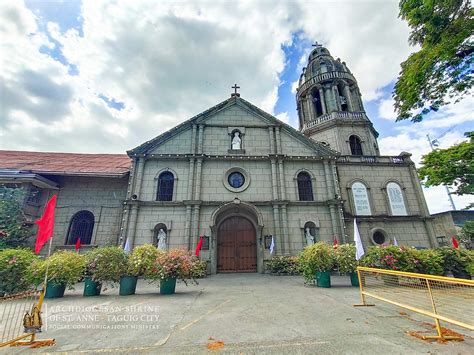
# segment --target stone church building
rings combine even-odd
[[[25,210],[32,220],[41,214],[42,206],[53,193],[58,193],[54,242],[56,248],[71,248],[79,237],[86,248],[98,245],[123,243],[127,240],[134,246],[146,243],[158,244],[158,234],[165,235],[167,248],[181,247],[194,249],[200,236],[204,236],[201,257],[209,261],[210,272],[265,272],[264,262],[271,257],[269,247],[273,236],[276,255],[296,255],[311,241],[350,242],[353,237],[353,219],[357,219],[364,246],[393,243],[394,238],[401,244],[423,247],[437,246],[432,222],[410,154],[403,152],[396,156],[381,156],[377,142],[378,134],[365,112],[356,80],[343,61],[334,59],[325,48],[318,46],[309,55],[308,64],[301,75],[296,97],[299,122],[298,131],[245,100],[236,91],[231,97],[157,137],[121,155],[48,153],[0,151],[0,183],[25,187],[30,193],[25,200]]]

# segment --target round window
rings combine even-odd
[[[228,182],[230,186],[237,189],[242,187],[243,186],[245,182],[245,178],[243,174],[239,172],[236,171],[229,174],[228,178]]]
[[[377,244],[381,245],[384,244],[386,239],[384,234],[382,232],[378,231],[376,231],[373,235],[373,241]]]

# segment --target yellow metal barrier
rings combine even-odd
[[[41,310],[44,298],[44,290],[42,291],[29,291],[0,298],[0,347],[11,346],[28,345],[34,347],[45,346],[49,346],[55,343],[54,339],[36,340],[36,333],[41,332],[42,321],[41,318]],[[30,340],[23,340],[28,338]]]
[[[443,335],[440,320],[474,331],[474,281],[470,280],[388,270],[363,267],[357,267],[362,304],[357,306],[369,306],[366,301],[367,296],[386,302],[429,317],[434,318],[438,335],[434,336],[425,336],[424,339],[458,339],[459,337]]]

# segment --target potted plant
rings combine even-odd
[[[120,282],[119,295],[130,295],[135,294],[138,277],[141,276],[147,277],[151,272],[153,266],[160,252],[154,245],[146,244],[134,248],[127,261],[127,265],[122,276],[120,278]]]
[[[0,251],[0,297],[26,291],[32,286],[31,280],[27,277],[30,265],[35,261],[40,259],[30,249],[4,249]]]
[[[444,247],[436,249],[441,255],[443,259],[443,268],[445,273],[452,273],[454,277],[458,278],[462,278],[471,279],[470,275],[467,270],[468,265],[472,260],[472,256],[467,250],[463,249],[455,248]]]
[[[196,257],[195,257],[193,261],[192,266],[190,272],[190,277],[194,279],[203,278],[207,276],[207,266],[208,262],[205,260],[201,260]]]
[[[86,273],[84,289],[84,296],[95,296],[100,295],[102,284],[110,284],[112,287],[121,280],[119,279],[124,273],[127,263],[127,256],[125,252],[122,248],[115,246],[109,246],[94,249],[85,254],[86,260]]]
[[[194,263],[193,258],[190,252],[180,249],[172,249],[167,252],[159,253],[154,266],[152,269],[152,274],[154,278],[160,282],[160,294],[175,294],[176,280],[178,279],[182,280],[187,285],[186,279],[192,279],[191,271]]]
[[[359,287],[359,284],[358,276],[356,272],[358,263],[356,259],[355,260],[356,250],[355,245],[349,244],[343,244],[338,246],[335,250],[335,260],[337,269],[341,273],[349,273],[352,287],[353,286]]]
[[[308,246],[302,251],[299,257],[299,265],[306,283],[313,282],[316,275],[316,285],[319,287],[325,287],[327,288],[331,286],[330,281],[330,271],[333,267],[335,262],[334,257],[334,248],[325,242],[319,242],[315,244]]]
[[[274,256],[269,260],[267,261],[266,265],[269,272],[273,275],[295,275],[299,274],[298,261],[298,257],[294,256]]]
[[[37,285],[44,281],[45,276],[47,271],[47,280],[45,298],[56,298],[63,297],[66,287],[69,289],[73,289],[75,284],[80,281],[84,274],[85,266],[84,256],[72,251],[62,250],[54,253],[49,257],[44,260],[38,260],[32,263],[29,269],[30,276],[34,283]]]
[[[411,254],[412,261],[414,265],[414,272],[423,274],[436,275],[443,275],[443,258],[441,254],[438,250],[432,249],[423,249],[419,250],[412,248],[406,251]]]

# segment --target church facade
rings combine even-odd
[[[320,240],[332,243],[336,238],[339,243],[353,241],[352,221],[357,220],[364,246],[398,243],[420,247],[435,247],[436,243],[432,222],[410,154],[403,152],[398,156],[382,156],[378,150],[377,133],[365,112],[356,80],[343,62],[334,59],[324,47],[316,47],[310,54],[307,67],[303,70],[297,91],[299,131],[285,124],[234,93],[230,98],[153,139],[127,152],[120,167],[115,173],[90,171],[88,175],[76,176],[73,171],[66,175],[56,175],[32,169],[27,171],[49,180],[49,193],[43,195],[43,200],[52,193],[58,192],[57,218],[54,242],[58,248],[73,245],[78,237],[92,245],[129,242],[133,246],[148,243],[160,244],[168,248],[194,248],[203,235],[202,258],[208,260],[211,272],[265,272],[265,260],[270,258],[270,243],[274,241],[276,255],[297,255],[306,245]],[[5,168],[0,162],[0,182],[9,182]],[[24,184],[37,187],[38,182],[25,180]]]

